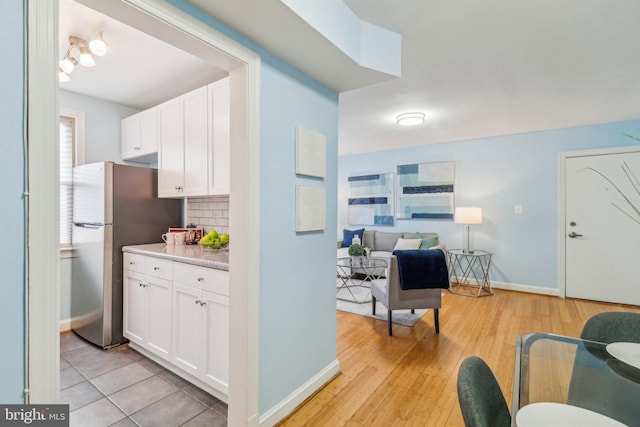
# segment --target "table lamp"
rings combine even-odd
[[[482,209],[479,207],[456,207],[454,218],[454,222],[460,224],[464,224],[463,249],[463,253],[471,253],[475,252],[470,248],[470,225],[482,224]]]

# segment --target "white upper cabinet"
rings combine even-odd
[[[209,133],[208,122],[208,104],[207,87],[202,88],[180,97],[183,108],[184,132],[184,196],[201,196],[207,194],[208,163],[208,137]]]
[[[227,78],[193,91],[158,106],[159,127],[158,184],[158,197],[182,197],[229,194],[230,159],[229,154],[230,147],[229,128],[229,79]]]
[[[229,77],[208,85],[209,101],[209,117],[210,121],[209,130],[209,153],[210,157],[209,168],[209,176],[208,195],[226,195],[230,193],[230,92]]]
[[[158,151],[158,109],[155,107],[126,118],[121,121],[121,156],[123,160],[128,160],[140,162],[156,162]]]
[[[158,106],[159,125],[158,187],[158,197],[184,197],[184,126],[182,105],[180,99],[174,99]]]

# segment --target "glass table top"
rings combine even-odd
[[[512,413],[512,423],[514,427],[518,409],[535,402],[556,402],[581,407],[607,416],[630,426],[640,426],[640,370],[617,359],[606,350],[607,344],[583,340],[576,338],[544,333],[535,333],[519,337],[517,342]]]
[[[370,268],[387,267],[387,261],[383,258],[378,258],[372,257],[368,258],[363,256],[362,257],[337,258],[337,265],[341,267],[359,267]]]

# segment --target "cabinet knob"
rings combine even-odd
[[[195,303],[196,304],[201,304],[201,301],[200,300],[196,300]]]
[[[201,282],[205,279],[203,277],[199,277],[196,279],[200,282]]]
[[[200,305],[202,306],[206,305],[206,301],[200,301]]]
[[[160,268],[156,266],[155,268],[154,266],[154,271],[158,271],[159,269]]]
[[[135,265],[135,262],[134,261],[130,261],[129,264],[130,265]]]
[[[138,146],[136,146],[135,145],[134,150],[139,150],[142,148]]]

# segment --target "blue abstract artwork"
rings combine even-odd
[[[396,214],[396,219],[453,219],[454,213],[454,196],[455,162],[447,161],[405,165],[397,165]]]
[[[349,225],[393,225],[394,221],[394,190],[395,186],[393,173],[386,173],[348,177],[349,187],[348,212]]]

